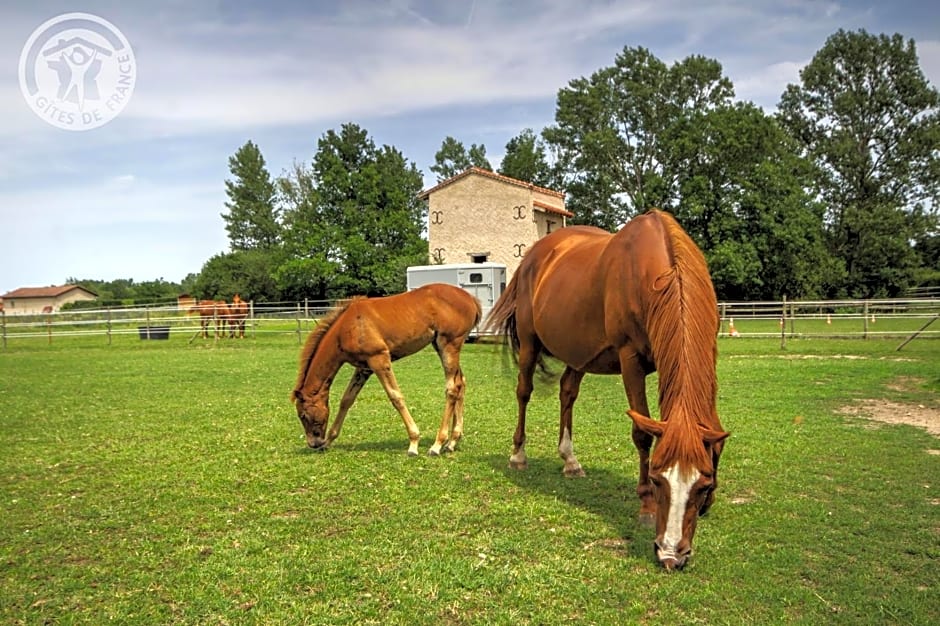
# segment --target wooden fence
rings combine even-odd
[[[203,328],[201,315],[196,308],[182,308],[174,303],[164,305],[116,307],[62,311],[49,313],[16,315],[0,311],[0,335],[4,349],[12,342],[24,340],[45,340],[51,344],[56,338],[98,336],[111,345],[115,338],[123,336],[135,336],[142,340],[159,340],[184,337],[191,343],[207,331],[208,339],[219,340],[230,339],[233,331],[227,317],[218,314],[207,318],[207,329]],[[299,341],[315,323],[336,305],[332,302],[307,300],[302,302],[248,303],[248,315],[245,321],[245,336],[249,339],[265,333],[295,333]]]
[[[915,299],[738,302],[719,302],[720,323],[719,336],[736,338],[759,337],[779,337],[784,346],[789,338],[874,338],[907,339],[915,335],[924,338],[940,338],[940,322],[934,323],[940,313],[940,297]],[[200,316],[174,304],[140,307],[125,307],[57,312],[46,314],[13,315],[0,312],[0,333],[4,350],[12,342],[44,340],[50,343],[61,337],[96,336],[111,344],[114,338],[127,335],[149,340],[184,337],[191,343],[202,334]],[[299,343],[318,320],[336,306],[334,302],[308,300],[303,302],[249,303],[249,315],[246,321],[246,337],[253,338],[266,333],[294,333]],[[228,338],[228,328],[223,336],[215,336],[216,319],[209,326],[210,339],[221,340]]]

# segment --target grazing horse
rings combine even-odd
[[[670,214],[655,210],[639,216],[614,234],[593,227],[575,226],[559,229],[536,242],[528,251],[506,290],[489,315],[485,327],[504,332],[519,368],[517,389],[518,419],[510,467],[526,468],[525,421],[535,366],[544,366],[543,356],[553,356],[567,365],[560,379],[559,451],[567,477],[584,475],[572,445],[572,410],[585,373],[621,375],[631,409],[632,437],[639,455],[640,522],[656,524],[655,552],[660,563],[668,570],[683,568],[690,556],[697,518],[712,505],[718,462],[726,436],[717,416],[716,341],[719,322],[715,292],[701,251]],[[645,376],[659,370],[659,407],[662,421],[651,420],[646,398]],[[658,441],[651,458],[650,451],[654,438]]]
[[[244,302],[237,293],[233,296],[233,302],[228,307],[228,314],[229,334],[230,338],[245,338],[245,329],[246,321],[249,311],[248,303]]]
[[[224,336],[226,320],[229,315],[229,311],[227,304],[224,300],[199,300],[197,304],[189,309],[187,313],[198,313],[200,316],[200,320],[203,337],[208,339],[210,326],[214,321],[215,327],[215,337],[219,338]]]
[[[481,307],[476,298],[460,288],[438,283],[429,285],[401,294],[377,298],[354,298],[325,317],[309,335],[301,354],[299,373],[292,397],[309,446],[315,449],[327,448],[338,436],[347,413],[364,384],[373,373],[378,377],[390,401],[402,417],[410,440],[408,454],[414,457],[418,453],[419,430],[408,410],[391,368],[392,361],[413,354],[431,343],[441,360],[446,378],[446,403],[442,421],[434,444],[429,450],[429,455],[439,455],[446,441],[446,451],[453,451],[463,432],[463,408],[465,384],[459,361],[460,351],[469,333],[481,320]],[[342,397],[338,413],[328,433],[326,429],[329,418],[329,395],[331,383],[340,367],[348,362],[355,371]]]

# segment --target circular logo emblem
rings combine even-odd
[[[22,51],[19,64],[19,83],[26,101],[36,114],[51,125],[67,130],[81,131],[100,127],[118,115],[129,102],[135,85],[137,69],[134,54],[126,38],[113,24],[97,16],[84,13],[68,13],[50,19],[37,28],[28,39]]]

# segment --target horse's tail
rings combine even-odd
[[[517,281],[515,275],[489,313],[482,328],[483,332],[489,332],[501,335],[505,344],[512,349],[513,361],[517,360],[520,344],[516,324],[516,315]]]

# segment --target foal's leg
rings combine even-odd
[[[463,342],[461,341],[447,343],[443,345],[435,344],[445,373],[446,385],[446,396],[444,413],[435,442],[429,450],[428,455],[435,456],[440,454],[442,447],[447,442],[446,450],[451,452],[455,449],[457,442],[462,436],[462,412],[465,389],[465,383],[459,363],[459,353]]]
[[[639,455],[639,474],[637,486],[637,494],[641,502],[639,514],[639,520],[643,525],[650,526],[655,525],[656,507],[652,487],[649,482],[649,466],[650,452],[654,437],[640,430],[634,423],[632,429],[632,438]],[[650,416],[646,395],[646,372],[635,352],[625,355],[621,355],[621,363],[622,377],[629,404],[633,410],[646,416]]]
[[[342,397],[338,411],[332,426],[329,430],[326,440],[326,445],[331,444],[339,435],[346,416],[357,396],[371,375],[373,371],[363,368],[357,368],[352,376]]]
[[[370,358],[368,364],[370,369],[376,374],[384,388],[390,401],[402,418],[408,433],[409,441],[408,456],[417,456],[420,432],[407,407],[403,396],[399,389],[396,379],[392,371],[390,356],[387,352],[381,355]]]
[[[518,422],[513,438],[513,452],[509,460],[509,466],[514,469],[525,469],[527,465],[527,458],[524,447],[526,438],[525,431],[526,409],[533,390],[533,377],[540,348],[534,341],[523,341],[520,337],[520,347],[518,357],[519,372],[516,392],[518,408]]]
[[[560,385],[560,417],[558,450],[561,457],[565,461],[563,472],[566,477],[583,477],[585,473],[574,455],[573,448],[572,430],[573,406],[578,395],[580,386],[584,373],[567,366],[561,378]]]

